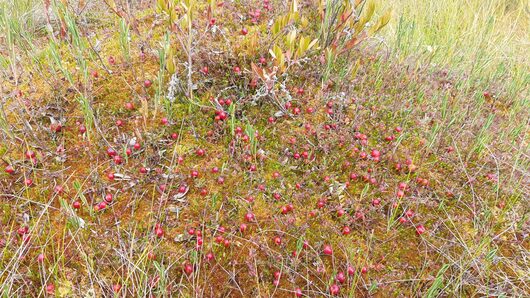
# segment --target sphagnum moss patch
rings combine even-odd
[[[38,30],[33,23],[18,28],[22,6],[14,1],[3,2],[0,21],[2,92],[0,117],[2,173],[0,177],[0,267],[1,293],[6,296],[196,296],[200,297],[441,296],[526,296],[529,292],[526,261],[528,246],[527,130],[509,121],[529,119],[520,106],[525,94],[485,78],[475,85],[466,81],[471,76],[419,62],[413,65],[383,44],[379,33],[397,17],[374,1],[176,1],[131,2],[103,1],[100,5],[63,1],[44,2],[46,30]]]

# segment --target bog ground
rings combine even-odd
[[[526,297],[530,295],[529,112],[529,3],[515,0],[426,1],[300,0],[296,1],[250,0],[64,1],[0,0],[0,186],[0,290],[2,297]]]

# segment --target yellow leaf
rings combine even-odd
[[[277,45],[276,44],[273,48],[275,58],[279,59],[283,56],[283,52],[281,48]]]
[[[318,41],[318,39],[315,39],[308,45],[307,50],[311,49]]]
[[[309,22],[307,18],[306,17],[302,17],[301,19],[301,23],[302,27],[307,27],[309,24]]]
[[[299,43],[298,48],[296,53],[295,58],[298,58],[302,56],[305,51],[306,47],[305,41],[305,37],[303,36],[301,36],[299,40]]]
[[[367,22],[369,22],[373,15],[375,11],[375,2],[371,0],[370,0],[367,5],[357,24],[356,24],[354,28],[357,33],[361,31],[363,29]]]
[[[173,58],[169,58],[171,59],[167,60],[166,68],[167,68],[169,74],[172,75],[176,72],[176,66]]]
[[[359,69],[360,65],[360,59],[357,59],[356,63],[355,64],[352,69],[351,74],[351,79],[355,79]]]
[[[318,42],[318,39],[316,39],[310,42],[310,41],[309,37],[306,37],[302,36],[301,38],[300,36],[299,47],[297,53],[297,57],[301,57],[300,58],[311,48]]]
[[[281,54],[280,59],[278,61],[278,65],[281,71],[282,71],[282,73],[285,68],[285,59],[283,54]]]
[[[295,22],[299,20],[300,19],[300,15],[299,12],[294,12],[296,13],[290,13],[287,22],[291,21],[295,21]]]
[[[298,11],[298,5],[297,0],[293,0],[291,7],[291,12],[293,12],[293,13]]]
[[[170,22],[170,24],[174,24],[176,20],[177,17],[175,11],[173,9],[169,8],[168,10]]]
[[[163,0],[157,0],[157,12],[159,12],[166,11],[167,7],[166,8],[165,1]]]
[[[294,44],[296,37],[296,30],[292,30],[288,35],[287,38],[287,44],[289,48],[289,50],[293,51],[294,49]]]
[[[387,25],[390,20],[392,12],[390,9],[386,11],[384,15],[381,16],[375,26],[373,26],[370,30],[370,34],[373,34],[377,32]]]
[[[281,16],[276,19],[273,25],[272,29],[272,33],[276,35],[277,34],[282,30],[288,21],[288,15],[284,15],[286,16]]]

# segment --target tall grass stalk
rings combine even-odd
[[[530,25],[530,16],[528,12],[528,2],[521,0],[472,0],[468,1],[456,0],[441,1],[431,0],[420,1],[404,0],[385,3],[393,8],[400,17],[392,19],[382,32],[393,48],[403,57],[421,54],[424,58],[432,56],[432,62],[444,66],[452,66],[469,73],[474,80],[489,82],[494,78],[518,72],[523,68],[528,68],[530,62],[527,57],[528,37],[528,29]],[[516,88],[521,82],[519,76],[514,83]]]
[[[128,64],[129,62],[130,64],[130,29],[126,19],[121,17],[120,22],[120,47],[123,55]]]

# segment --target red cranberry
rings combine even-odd
[[[186,193],[187,189],[187,186],[183,185],[179,187],[178,190],[179,193]]]
[[[164,233],[163,229],[159,226],[155,228],[155,235],[159,238],[163,237]]]
[[[119,155],[115,155],[113,158],[113,159],[115,163],[116,164],[118,165],[122,163],[122,157]]]
[[[98,211],[99,210],[102,210],[106,208],[107,207],[107,203],[104,201],[100,202],[97,206]]]
[[[111,157],[115,156],[117,154],[115,150],[111,148],[108,148],[107,151],[108,156]]]
[[[191,275],[189,274],[193,273],[193,266],[191,264],[187,263],[184,266],[184,271],[187,275]]]
[[[294,292],[296,297],[302,297],[303,294],[301,289],[300,288],[296,288]]]
[[[59,132],[62,130],[62,124],[60,123],[54,123],[56,124],[52,124],[50,128],[52,132],[58,133]]]
[[[340,289],[338,285],[336,284],[332,284],[330,287],[330,294],[333,295],[338,295],[340,291]]]
[[[355,274],[355,271],[353,267],[352,266],[348,266],[347,270],[348,274],[349,275],[351,276]]]
[[[281,245],[282,241],[280,237],[276,236],[274,239],[274,243],[277,245]]]
[[[247,227],[248,226],[244,223],[243,222],[240,226],[240,232],[243,233],[246,231]]]
[[[113,200],[113,196],[111,195],[113,194],[107,193],[105,196],[104,200],[109,203],[111,203]]]
[[[362,274],[366,274],[368,272],[368,268],[366,267],[362,267],[361,272]]]
[[[116,293],[120,292],[120,291],[122,287],[120,284],[114,284],[113,287],[113,291]]]
[[[58,194],[62,194],[64,190],[64,188],[62,186],[58,185],[54,188],[54,192]]]
[[[336,278],[338,282],[343,283],[345,282],[346,278],[343,272],[339,272],[338,274],[337,272]]]
[[[252,222],[254,219],[255,218],[254,214],[249,212],[249,214],[248,212],[245,216],[245,218],[248,222]]]
[[[9,165],[5,167],[5,172],[9,174],[13,174],[15,172],[14,168],[10,165]]]
[[[54,295],[55,289],[55,288],[54,284],[51,284],[51,283],[47,285],[46,288],[46,293],[50,295]]]
[[[26,151],[25,155],[27,159],[34,159],[36,156],[35,152],[30,150]]]
[[[203,196],[204,196],[208,195],[208,190],[206,188],[202,188],[200,192],[200,195]]]
[[[422,225],[418,225],[417,227],[416,225],[416,232],[419,236],[420,235],[426,232],[426,228]]]

